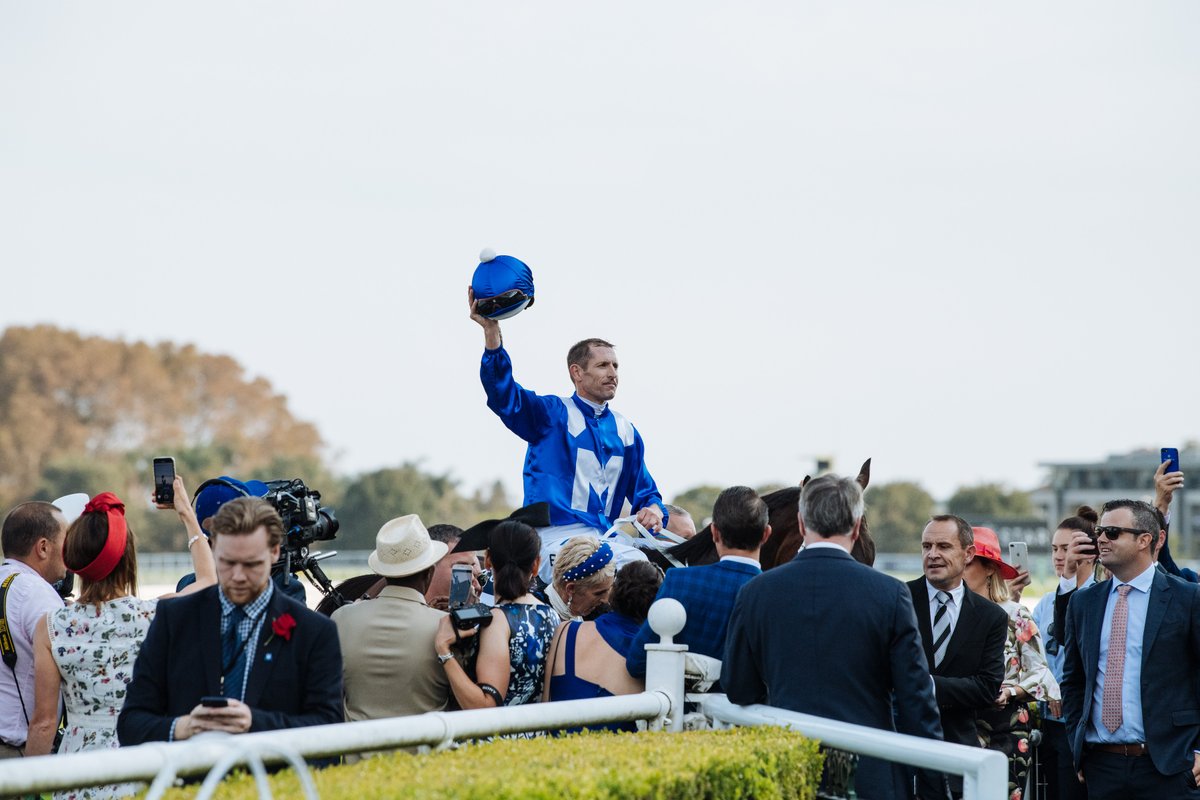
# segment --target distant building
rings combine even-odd
[[[1160,451],[1147,449],[1119,455],[1112,455],[1102,462],[1082,463],[1044,462],[1040,465],[1049,471],[1047,484],[1031,493],[1031,500],[1050,528],[1066,517],[1072,515],[1080,505],[1087,505],[1099,511],[1106,501],[1125,498],[1140,499],[1152,502],[1154,497],[1153,475],[1160,463]],[[1171,506],[1170,547],[1173,556],[1187,558],[1200,557],[1200,547],[1196,540],[1200,527],[1200,492],[1190,491],[1186,486],[1176,492]],[[1200,446],[1191,443],[1187,449],[1181,448],[1180,460],[1186,473],[1189,465],[1200,465]]]

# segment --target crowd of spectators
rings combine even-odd
[[[556,549],[549,581],[538,580],[545,544],[528,509],[466,531],[402,515],[381,527],[368,563],[379,581],[327,618],[288,596],[271,577],[284,533],[276,509],[256,496],[225,497],[198,519],[180,477],[172,501],[195,572],[176,595],[139,600],[135,538],[119,498],[107,492],[90,499],[80,514],[38,501],[19,504],[3,520],[5,615],[17,658],[0,675],[0,757],[22,757],[182,739],[212,731],[231,733],[637,693],[644,688],[649,607],[657,598],[675,598],[688,612],[676,642],[688,645],[691,688],[725,692],[734,703],[764,703],[887,730],[1001,751],[1009,761],[1009,797],[1019,800],[1032,785],[1043,798],[1193,797],[1200,768],[1200,587],[1168,555],[1166,513],[1183,475],[1158,470],[1156,504],[1121,499],[1065,518],[1052,534],[1052,562],[1059,585],[1035,604],[1021,602],[1030,576],[1004,560],[996,532],[951,515],[934,516],[922,532],[922,576],[905,584],[851,558],[864,518],[863,490],[855,481],[828,474],[805,484],[797,516],[805,544],[793,561],[763,573],[758,552],[771,535],[766,503],[749,487],[730,487],[715,500],[710,527],[718,561],[664,571],[643,558],[619,566],[615,547],[595,534],[571,537]],[[864,758],[856,770],[858,797],[961,796],[961,779]],[[126,784],[64,792],[63,797],[116,797],[135,790]],[[66,603],[53,587],[68,571],[80,577],[77,597]],[[470,575],[466,596],[454,600],[452,572]],[[462,624],[461,609],[483,607],[482,623]],[[686,532],[691,519],[674,509],[670,517]],[[637,725],[622,722],[597,728],[631,732]]]

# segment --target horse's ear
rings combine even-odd
[[[812,479],[811,475],[806,475],[799,485],[802,490]]]
[[[863,489],[867,488],[870,478],[870,474],[871,458],[869,458],[863,463],[856,480]]]

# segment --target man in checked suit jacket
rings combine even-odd
[[[1099,559],[1114,577],[1073,593],[1068,606],[1064,648],[1063,704],[1074,762],[1092,800],[1148,798],[1152,800],[1200,797],[1196,786],[1200,764],[1200,686],[1200,587],[1154,569],[1155,551],[1162,530],[1155,510],[1142,501],[1118,500],[1106,504],[1096,530]],[[1115,644],[1123,638],[1123,649]]]
[[[928,523],[922,534],[923,577],[908,583],[925,652],[931,670],[945,741],[976,747],[979,743],[975,713],[996,703],[1004,674],[1004,651],[1008,628],[1007,614],[1000,606],[970,591],[961,578],[966,565],[974,557],[974,535],[969,523],[954,515],[938,515]],[[950,596],[946,606],[949,628],[942,641],[936,641],[932,631],[939,606],[938,593]],[[962,776],[949,776],[950,787],[957,796],[962,792]]]
[[[799,511],[805,546],[795,559],[750,581],[739,594],[729,626],[722,681],[730,701],[741,704],[763,703],[851,723],[933,739],[943,736],[909,593],[901,582],[856,562],[849,554],[862,526],[863,489],[852,479],[826,475],[807,483],[802,492]],[[903,770],[882,760],[861,758],[855,778],[857,796],[871,800],[908,796]],[[922,797],[946,797],[943,792],[923,792]]]
[[[224,504],[210,524],[219,584],[191,595],[161,601],[135,664],[117,727],[121,745],[186,739],[205,730],[241,733],[342,722],[342,660],[334,622],[277,591],[270,577],[271,564],[278,559],[283,532],[281,519],[269,503],[259,498],[239,498]],[[206,707],[200,703],[201,696],[227,696],[226,707]]]
[[[687,621],[681,633],[674,638],[674,642],[688,645],[689,651],[720,660],[724,653],[727,628],[734,601],[741,587],[761,573],[759,550],[771,531],[767,505],[754,490],[742,485],[723,490],[714,504],[711,530],[720,561],[709,565],[668,570],[656,599],[671,598],[678,600],[687,611]],[[658,640],[645,621],[634,639],[627,657],[627,669],[633,677],[644,678],[646,666],[645,644]]]

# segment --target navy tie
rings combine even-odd
[[[235,605],[230,615],[229,624],[222,640],[222,660],[223,672],[222,695],[241,700],[246,664],[246,648],[242,641],[240,633],[241,622],[247,617],[244,608]]]

